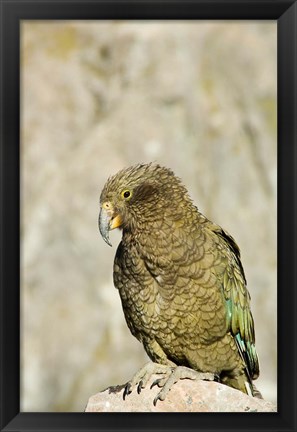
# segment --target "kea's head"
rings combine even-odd
[[[169,169],[156,164],[139,164],[122,170],[108,179],[101,193],[100,200],[99,231],[107,244],[111,245],[109,238],[109,231],[118,228],[129,231],[133,234],[144,227],[153,227],[154,223],[176,217],[181,210],[188,204],[192,205],[191,201],[185,188],[178,177]]]

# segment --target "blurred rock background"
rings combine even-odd
[[[111,232],[113,248],[109,248],[100,237],[97,226],[100,192],[108,176],[129,165],[140,162],[156,161],[173,169],[181,177],[201,211],[232,234],[239,243],[252,301],[261,371],[257,385],[267,400],[276,402],[276,109],[276,22],[250,22],[81,21],[23,21],[21,28],[21,303],[21,411],[84,411],[89,396],[109,386],[125,382],[148,360],[141,345],[129,332],[122,313],[119,296],[112,283],[112,262],[121,232]]]

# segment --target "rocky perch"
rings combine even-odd
[[[182,380],[176,383],[166,397],[165,401],[158,401],[155,407],[153,401],[155,397],[160,389],[156,386],[150,389],[151,384],[157,377],[155,374],[145,388],[138,394],[136,388],[123,400],[123,394],[125,385],[110,387],[90,397],[85,412],[277,412],[276,406],[270,402],[249,396],[239,391],[218,383],[217,382]]]

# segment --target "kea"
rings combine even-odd
[[[154,401],[163,400],[174,383],[183,378],[215,380],[253,396],[262,397],[252,382],[259,376],[259,365],[255,344],[254,322],[250,307],[250,297],[237,243],[229,233],[205,217],[193,203],[185,187],[173,171],[154,163],[136,165],[122,170],[107,180],[100,197],[99,230],[106,243],[110,245],[109,231],[119,227],[122,231],[122,239],[116,251],[113,270],[114,285],[119,292],[126,321],[131,332],[143,345],[151,361],[125,386],[124,398],[137,386],[138,393],[144,388],[152,374],[162,374],[160,379],[154,381],[161,389]]]

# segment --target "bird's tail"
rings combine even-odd
[[[263,397],[261,393],[254,384],[252,384],[253,388],[253,396],[260,399],[263,399]]]
[[[242,375],[231,377],[232,376],[227,376],[222,379],[222,383],[223,383],[233,388],[241,391],[246,394],[250,396],[254,396],[254,392],[253,385],[250,380],[246,375],[247,374],[242,374]]]
[[[225,376],[222,380],[223,383],[231,387],[241,391],[247,395],[261,399],[263,399],[261,392],[259,391],[253,383],[249,375],[245,370],[244,373],[238,376],[230,377],[232,376]]]

